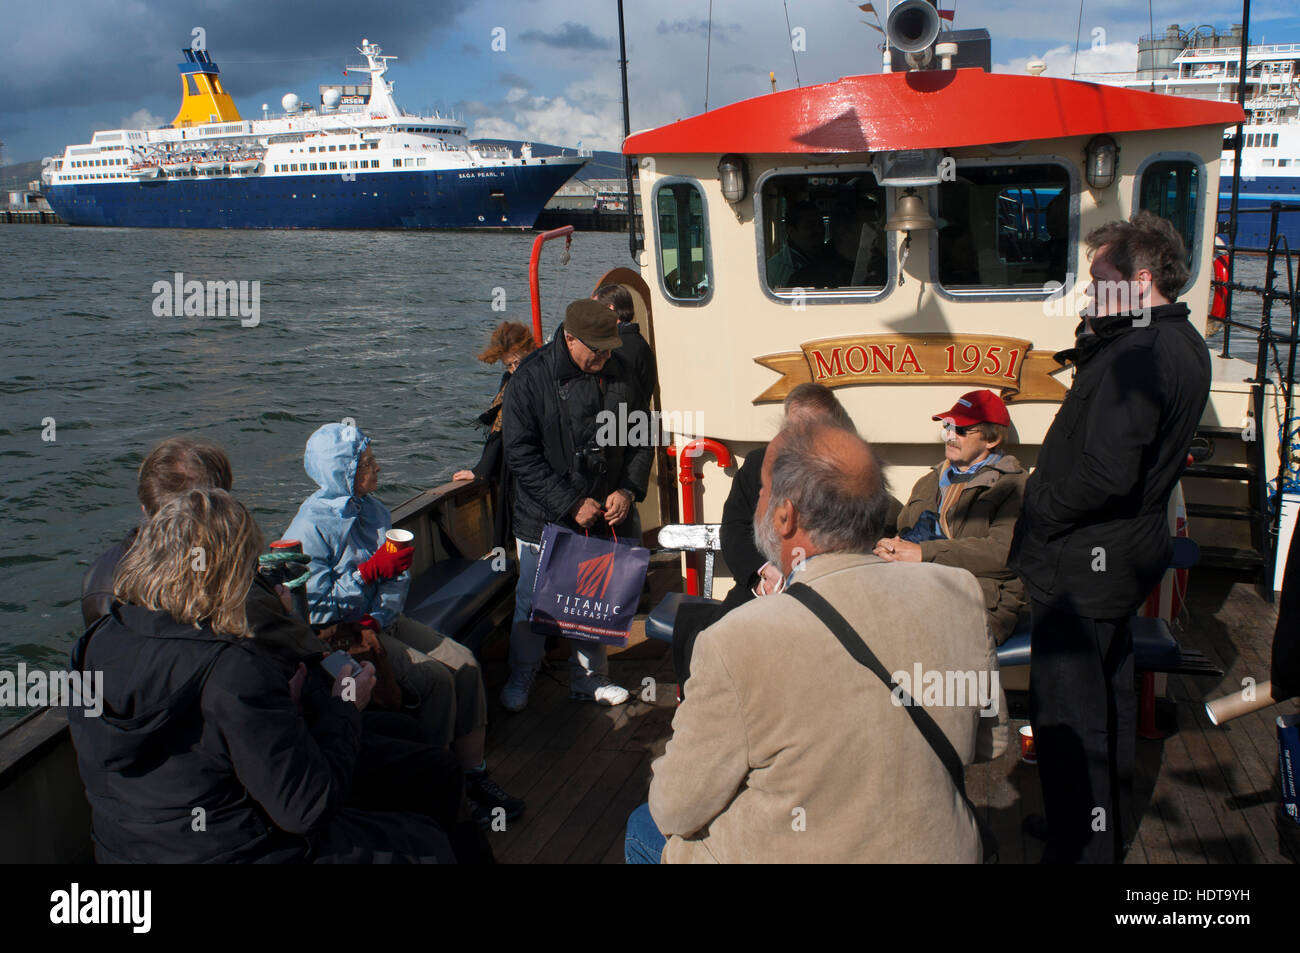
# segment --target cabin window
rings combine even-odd
[[[763,277],[769,290],[779,293],[800,289],[827,289],[877,292],[884,288],[888,274],[884,225],[885,191],[868,171],[847,171],[834,174],[795,174],[770,176],[764,181],[761,192],[763,241]]]
[[[1201,174],[1198,164],[1189,160],[1181,159],[1153,162],[1142,171],[1139,187],[1139,209],[1150,211],[1170,221],[1182,237],[1186,246],[1189,267],[1193,261],[1201,192]]]
[[[692,183],[679,181],[662,184],[656,189],[657,237],[661,281],[666,296],[677,301],[701,302],[710,296],[712,284],[707,222],[705,217],[703,196],[698,186]]]
[[[1048,282],[1066,283],[1071,248],[1069,203],[1071,190],[1068,171],[1058,164],[959,165],[956,180],[938,185],[937,277],[940,285],[949,291],[1042,290]]]

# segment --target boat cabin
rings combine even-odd
[[[904,499],[915,481],[941,458],[939,426],[930,420],[970,389],[991,388],[1007,401],[1013,424],[1013,451],[1029,467],[1071,381],[1052,354],[1072,345],[1090,278],[1085,236],[1097,226],[1146,208],[1172,221],[1186,240],[1191,275],[1180,296],[1203,334],[1210,302],[1221,154],[1225,129],[1243,118],[1239,106],[1032,75],[1003,75],[967,68],[884,72],[765,95],[628,137],[623,150],[638,166],[646,233],[640,268],[649,291],[649,333],[658,357],[660,406],[666,417],[703,421],[697,432],[674,435],[679,448],[695,436],[712,438],[739,460],[777,433],[785,395],[799,382],[816,381],[834,389],[859,428],[889,462],[892,491]],[[1214,356],[1214,385],[1203,423],[1219,435],[1241,432],[1261,408],[1249,382],[1255,364]],[[733,468],[703,467],[699,522],[719,523]],[[1224,547],[1249,547],[1247,522],[1208,519],[1203,526]],[[1187,488],[1188,501],[1247,495],[1239,476],[1227,486]],[[1234,466],[1248,459],[1242,440],[1220,439],[1213,463]],[[1276,466],[1276,435],[1261,425],[1270,467]]]

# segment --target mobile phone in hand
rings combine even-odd
[[[354,676],[359,675],[362,669],[362,663],[355,659],[347,651],[337,650],[321,660],[321,665],[333,679],[337,680],[345,664],[350,664],[352,668],[350,675]]]

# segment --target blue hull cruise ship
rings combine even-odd
[[[470,143],[464,121],[439,115],[411,117],[398,108],[385,75],[389,59],[377,45],[364,40],[359,50],[367,65],[346,68],[367,78],[355,86],[321,86],[319,106],[302,104],[292,92],[282,98],[283,116],[243,120],[221,82],[218,68],[203,50],[183,50],[181,108],[170,126],[154,130],[97,131],[88,144],[66,146],[63,155],[46,159],[42,173],[50,206],[71,225],[192,228],[530,228],[550,197],[590,159],[584,156],[534,157],[528,145],[516,157],[508,147]]]

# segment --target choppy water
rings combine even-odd
[[[473,359],[503,316],[530,323],[527,275],[532,234],[442,233],[191,231],[0,226],[0,671],[20,662],[61,668],[80,630],[80,579],[90,562],[137,523],[136,471],[150,445],[171,434],[199,433],[227,447],[235,473],[234,489],[273,539],[287,526],[302,500],[315,489],[301,463],[305,440],[319,424],[351,417],[372,439],[383,470],[379,495],[390,507],[477,460],[482,441],[473,419],[491,402],[500,372]],[[558,265],[562,241],[549,243],[543,257],[543,317],[548,337],[566,301],[587,295],[608,268],[630,264],[625,234],[583,233],[575,236],[570,265]],[[177,272],[187,279],[260,281],[259,324],[244,328],[239,317],[156,317],[153,286]],[[491,310],[495,288],[505,289],[505,313]],[[0,724],[20,712],[0,710]]]

